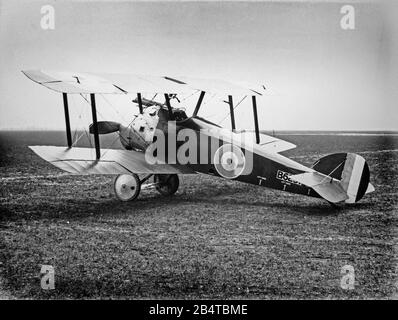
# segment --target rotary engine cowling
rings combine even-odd
[[[120,136],[120,140],[122,144],[125,148],[129,150],[134,149],[145,150],[148,145],[153,142],[153,138],[159,121],[159,117],[158,114],[159,108],[153,106],[145,109],[143,113],[136,116],[128,127],[121,125],[119,131]]]

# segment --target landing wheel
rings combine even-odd
[[[119,200],[124,201],[131,201],[137,198],[140,192],[141,188],[141,182],[137,174],[122,174],[117,176],[114,182],[114,190],[115,194]]]
[[[179,184],[179,179],[177,174],[155,174],[154,177],[154,182],[156,185],[156,190],[163,195],[167,196],[171,196],[172,195],[178,190]]]

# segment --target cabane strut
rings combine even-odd
[[[205,95],[205,91],[201,91],[199,98],[194,111],[193,114],[193,116],[197,116],[199,110],[202,103],[203,99]]]
[[[140,114],[143,114],[143,106],[141,93],[137,93],[137,100]]]
[[[165,103],[168,109],[169,116],[171,120],[174,120],[174,117],[170,102],[170,98],[169,94],[165,93],[164,95],[165,99]]]

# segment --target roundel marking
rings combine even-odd
[[[218,148],[214,155],[214,164],[215,168],[219,175],[223,177],[228,179],[232,179],[236,178],[241,175],[245,167],[246,160],[244,154],[240,148],[234,145],[230,144],[225,144]]]

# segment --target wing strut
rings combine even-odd
[[[229,95],[228,97],[228,101],[230,109],[231,123],[232,131],[236,130],[235,129],[235,119],[234,114],[233,99],[232,95]]]
[[[101,155],[100,148],[99,138],[98,127],[97,116],[96,109],[95,94],[91,93],[90,96],[92,112],[93,125],[94,133],[94,137],[96,153],[96,159],[99,160]]]
[[[164,95],[165,99],[165,103],[168,109],[169,116],[171,120],[174,120],[174,116],[172,110],[170,102],[170,99],[169,94],[165,93]]]
[[[137,93],[137,100],[140,114],[143,114],[143,106],[141,93]]]
[[[254,117],[255,132],[256,138],[256,143],[259,144],[260,142],[260,136],[259,129],[258,118],[257,109],[256,96],[253,95],[252,98],[253,111]]]
[[[71,131],[69,114],[68,103],[67,93],[62,93],[63,97],[64,111],[65,118],[66,132],[68,148],[71,148],[72,146],[72,142]]]
[[[203,99],[205,95],[205,91],[201,91],[199,98],[194,111],[193,116],[197,116],[197,114],[199,110],[202,103]]]

